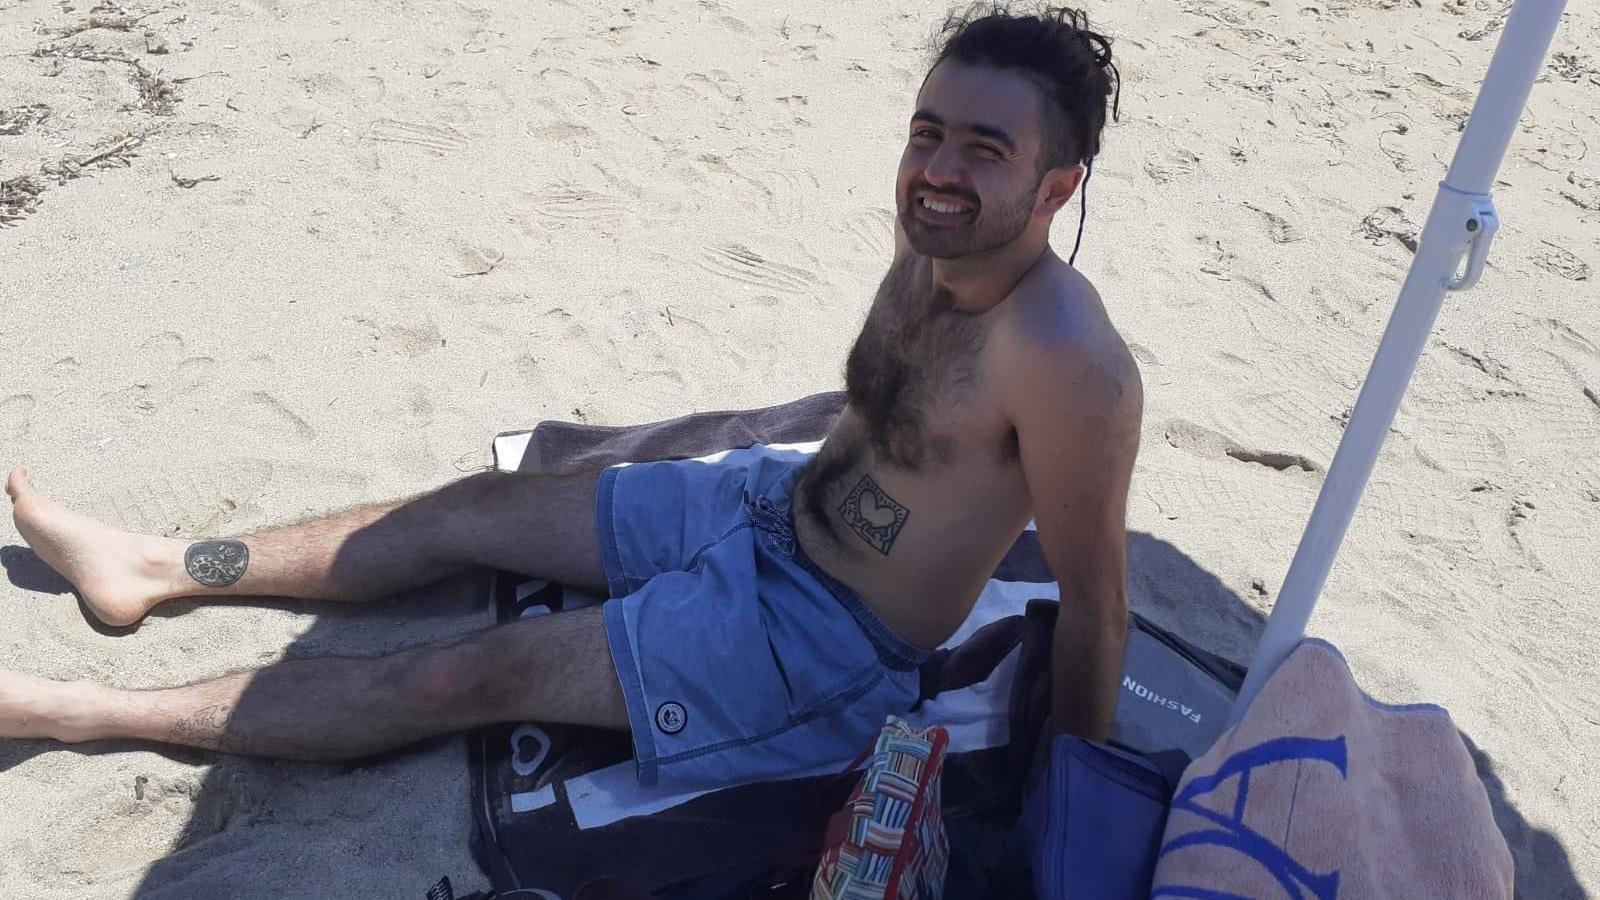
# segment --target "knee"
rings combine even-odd
[[[488,470],[469,475],[448,485],[439,492],[441,497],[447,497],[452,506],[468,511],[481,510],[484,506],[504,497],[519,480],[517,474],[496,470]]]
[[[439,713],[462,712],[468,708],[472,699],[481,693],[482,680],[481,667],[467,655],[454,648],[423,652],[409,663],[398,679],[404,692],[415,706],[427,711]]]

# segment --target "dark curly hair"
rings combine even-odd
[[[1040,171],[1092,161],[1100,150],[1100,134],[1107,118],[1107,98],[1116,93],[1111,109],[1114,118],[1120,98],[1120,77],[1112,60],[1110,39],[1089,29],[1086,13],[1065,7],[1044,7],[1033,13],[1015,14],[1005,3],[985,2],[951,13],[938,32],[938,50],[929,72],[946,60],[1019,71],[1040,85],[1044,101]]]

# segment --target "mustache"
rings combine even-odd
[[[936,188],[924,181],[914,184],[909,189],[907,201],[918,193],[925,191],[959,199],[971,206],[976,210],[981,207],[981,202],[976,195],[959,189]]]

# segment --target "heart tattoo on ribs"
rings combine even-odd
[[[883,555],[887,555],[909,516],[909,509],[892,499],[868,476],[864,476],[840,504],[839,511],[846,524],[860,537]]]

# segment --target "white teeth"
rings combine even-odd
[[[921,200],[925,207],[933,211],[944,214],[952,214],[966,211],[963,207],[953,204],[942,203],[925,197]]]

